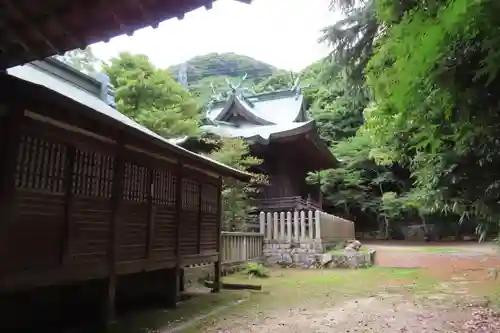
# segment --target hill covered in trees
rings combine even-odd
[[[192,58],[185,63],[186,67],[188,83],[192,84],[208,77],[228,77],[239,78],[246,74],[249,80],[258,80],[274,73],[278,69],[273,66],[248,56],[231,53],[212,53],[204,55],[198,56]],[[169,67],[173,73],[177,73],[182,65],[180,64]]]
[[[262,87],[268,79],[274,75],[279,74],[284,77],[290,77],[290,73],[279,69],[271,65],[248,56],[231,53],[211,53],[192,58],[184,64],[180,64],[169,67],[173,75],[177,76],[183,65],[185,65],[187,80],[191,93],[203,104],[208,101],[212,93],[212,87],[218,92],[223,92],[227,91],[227,79],[236,84],[240,82],[243,77],[247,77],[241,87],[252,88]]]

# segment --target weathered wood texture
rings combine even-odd
[[[111,0],[106,2],[77,0],[66,2],[51,0],[46,0],[42,2],[31,0],[18,1],[4,0],[2,4],[2,25],[0,25],[0,33],[3,37],[0,43],[0,68],[6,68],[37,59],[42,59],[54,54],[61,54],[66,51],[78,48],[84,48],[88,45],[101,41],[106,41],[118,35],[126,34],[131,35],[134,31],[151,25],[156,28],[160,22],[175,17],[181,18],[188,12],[203,6],[207,8],[212,6],[212,0],[154,1],[119,1]]]
[[[264,233],[244,232],[222,232],[222,236],[221,253],[222,263],[226,265],[244,263],[249,261],[261,259],[263,252]]]
[[[14,160],[13,182],[7,182],[8,172],[2,174],[2,201],[9,199],[10,205],[2,205],[2,213],[12,210],[12,218],[0,222],[2,237],[0,244],[0,290],[23,288],[96,278],[104,278],[115,272],[119,275],[175,267],[177,262],[181,264],[216,261],[218,257],[218,240],[217,225],[219,213],[218,194],[220,188],[219,179],[187,165],[181,169],[177,168],[179,161],[161,153],[146,145],[138,146],[134,138],[108,131],[108,136],[62,128],[24,115],[20,129],[18,145],[7,145],[3,137],[0,147],[4,151],[18,147],[11,155]],[[176,259],[177,221],[179,225],[179,257]],[[180,181],[180,194],[176,197],[176,185]],[[124,169],[117,173],[117,166]]]
[[[307,149],[300,150],[296,147],[303,141],[297,138],[298,142],[293,142],[277,144],[272,144],[262,147],[254,152],[264,160],[262,167],[268,177],[269,183],[263,187],[256,199],[257,210],[273,211],[321,208],[320,186],[308,184],[306,180],[308,171],[314,171],[313,166],[307,164],[308,160],[305,156],[297,155],[296,151],[307,151]],[[314,160],[314,156],[308,158]]]

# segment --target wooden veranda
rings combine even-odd
[[[30,83],[6,74],[0,74],[0,87],[4,93],[0,97],[0,151],[2,159],[0,167],[0,310],[3,315],[0,327],[7,328],[30,321],[13,314],[38,315],[46,321],[57,321],[72,304],[80,308],[87,304],[89,311],[97,311],[105,320],[113,316],[116,299],[154,297],[173,307],[179,294],[181,269],[185,265],[208,262],[216,263],[216,278],[220,274],[221,178],[228,176],[247,181],[248,175],[173,145],[127,118],[97,98],[92,99],[69,88],[64,94],[53,90],[49,81],[46,85]],[[51,313],[48,308],[48,299],[57,299],[57,308]]]

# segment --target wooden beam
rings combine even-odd
[[[154,178],[155,171],[152,167],[148,173],[150,189],[148,196],[148,230],[146,248],[146,258],[151,259],[153,247],[155,224],[156,207],[153,201],[153,197],[155,182],[155,176]]]
[[[75,161],[76,157],[76,148],[70,145],[66,145],[66,156],[64,177],[65,187],[65,210],[64,214],[65,218],[64,224],[65,232],[63,238],[61,256],[61,261],[62,265],[67,265],[70,261],[70,256],[72,231],[73,225],[72,219],[74,207],[73,182]]]
[[[221,247],[222,243],[221,239],[222,221],[223,208],[222,195],[222,177],[219,177],[219,182],[218,186],[217,199],[218,208],[217,213],[216,227],[217,233],[217,242],[216,246],[218,254],[218,259],[214,265],[215,272],[214,273],[214,282],[212,292],[220,292],[221,288],[222,261],[222,257],[221,253],[222,251]]]
[[[198,196],[198,205],[197,226],[197,254],[201,254],[201,236],[202,216],[202,205],[201,207],[202,201],[202,183],[198,182],[199,195]]]
[[[168,301],[168,305],[172,307],[176,307],[177,294],[180,290],[181,266],[181,254],[180,250],[181,242],[182,204],[182,188],[183,172],[182,174],[183,163],[178,163],[176,172],[175,195],[175,229],[176,231],[175,248],[176,266],[175,264],[176,284],[175,289],[176,295],[169,300]]]
[[[40,39],[44,41],[47,46],[55,53],[59,54],[60,52],[58,48],[41,32],[41,26],[34,26],[21,9],[16,6],[12,1],[8,0],[4,0],[3,2],[8,9],[18,17],[29,30],[31,34],[37,35]]]
[[[19,152],[20,142],[22,133],[21,132],[22,125],[24,121],[24,116],[22,109],[19,105],[11,105],[12,108],[6,117],[5,122],[5,132],[0,134],[3,136],[1,143],[4,151],[4,158],[2,163],[0,163],[0,204],[1,224],[8,223],[14,219],[15,207],[15,182],[17,162],[17,156]]]
[[[121,137],[118,141],[114,162],[111,200],[112,210],[110,224],[110,230],[108,242],[108,267],[109,271],[108,286],[104,310],[104,318],[107,324],[108,323],[115,319],[115,302],[117,278],[116,266],[117,266],[118,239],[120,219],[120,208],[123,198],[124,162],[124,147],[123,140]]]

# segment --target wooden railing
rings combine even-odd
[[[222,238],[221,251],[222,261],[224,264],[233,263],[241,263],[261,258],[263,251],[263,246],[264,234],[247,232],[222,232]]]
[[[305,199],[299,196],[294,196],[290,197],[282,197],[274,198],[256,199],[256,205],[259,211],[281,211],[290,210],[321,209],[320,204],[312,199]]]

